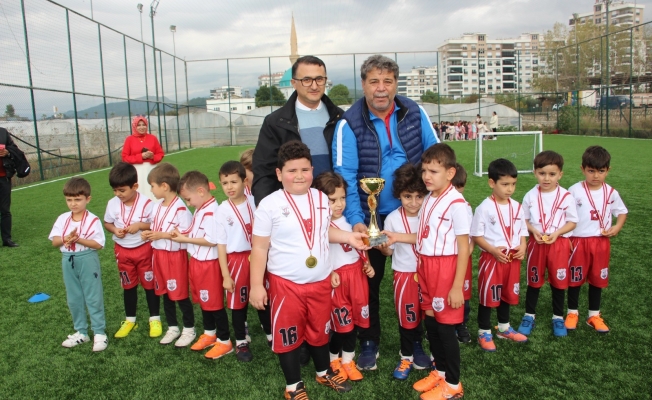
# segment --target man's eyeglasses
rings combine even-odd
[[[313,86],[312,85],[314,81],[318,86],[324,86],[327,80],[327,77],[319,76],[314,78],[306,77],[300,79],[296,78],[292,78],[293,80],[301,82],[302,86],[307,87]]]

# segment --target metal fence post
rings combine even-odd
[[[147,67],[146,56],[146,47],[144,42],[141,42],[143,47],[143,57],[144,65],[145,81],[146,99],[147,113],[146,111],[147,117],[148,125],[151,131],[150,110],[149,102],[148,81]]]
[[[129,118],[129,127],[130,125],[131,117],[132,115],[131,110],[130,99],[129,84],[128,69],[127,52],[126,41],[126,37],[124,34],[123,37],[124,59],[125,65],[125,74],[126,88],[127,102]],[[130,135],[131,133],[131,128],[129,128],[130,130]]]
[[[355,65],[356,61],[355,52],[353,55],[353,75],[354,89],[353,102],[354,104],[357,99],[357,90],[356,71],[356,67]]]
[[[175,55],[173,58],[173,69],[174,77],[175,99],[175,106],[176,114],[177,126],[178,146],[178,150],[181,150],[180,136],[179,115],[179,102],[178,97],[177,82],[176,63],[177,59]]]
[[[189,97],[188,78],[187,67],[187,63],[184,59],[184,71],[185,75],[186,93],[187,114],[188,134],[189,144],[189,148],[192,148],[191,130],[190,119],[190,112]]]
[[[437,67],[438,65],[437,72],[437,99],[438,117],[438,121],[440,132],[442,142],[445,135],[442,131],[441,122],[441,96],[440,73],[440,63],[439,52],[437,52]]]
[[[581,85],[580,78],[580,66],[579,64],[580,60],[579,47],[579,43],[576,43],[576,57],[577,73],[576,96],[577,109],[576,124],[576,134],[580,136],[580,114],[581,110],[580,103],[580,89]]]
[[[84,172],[83,171],[83,163],[81,149],[79,132],[78,113],[76,101],[75,85],[74,80],[74,74],[72,52],[71,39],[69,17],[69,11],[70,10],[66,9],[66,19],[67,33],[69,56],[70,67],[71,77],[71,81],[73,104],[75,122],[76,136],[77,142],[79,163],[80,171]]]
[[[154,32],[154,10],[155,9],[151,8],[150,13],[151,24],[152,30],[152,46],[153,54],[155,87],[156,103],[157,114],[159,137],[159,141],[162,142],[161,122],[160,117],[160,104],[158,88],[158,73],[156,59],[155,35]],[[166,151],[167,153],[167,144],[166,140]],[[167,141],[167,131],[166,133],[166,139]]]
[[[110,139],[108,121],[107,109],[105,84],[103,62],[102,42],[101,33],[101,28],[100,24],[97,24],[98,32],[99,49],[100,61],[100,67],[102,86],[102,91],[104,114],[105,125],[107,145],[107,150],[109,165],[112,166],[112,159]]]
[[[27,28],[25,12],[24,0],[21,0],[21,7],[25,45],[25,53],[27,64],[28,79],[30,92],[32,113],[34,125],[36,148],[37,157],[40,175],[40,179],[44,181],[44,175],[41,156],[41,148],[40,148],[36,113],[35,106],[35,102],[33,84],[32,80],[31,65]]]
[[[633,67],[633,27],[630,30],[630,72],[629,77],[630,75],[629,84],[630,99],[629,110],[629,137],[632,138],[632,127],[633,121],[632,117],[633,97],[632,81]]]
[[[234,141],[232,125],[231,106],[230,80],[229,63],[229,59],[226,59],[227,75],[227,94],[228,98],[229,116],[229,131],[230,133],[231,145],[234,145]]]
[[[165,134],[165,143],[166,153],[169,152],[168,145],[167,130],[165,105],[166,107],[165,101],[164,88],[163,69],[162,56],[162,52],[159,51],[159,60],[161,76],[161,94],[163,102],[163,123]],[[159,117],[159,124],[160,122],[160,115]]]
[[[271,57],[268,57],[268,64],[269,80],[270,100],[270,113],[273,112],[273,100],[272,82],[271,63]]]

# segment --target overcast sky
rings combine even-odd
[[[359,65],[369,53],[386,52],[393,57],[393,52],[435,51],[446,39],[459,37],[466,32],[482,32],[493,38],[515,37],[524,32],[544,32],[556,22],[567,22],[573,12],[590,12],[596,0],[365,0],[327,0],[319,2],[294,0],[161,0],[154,20],[157,47],[172,53],[173,43],[170,25],[176,25],[176,55],[187,60],[218,58],[284,56],[270,60],[272,73],[291,67],[288,59],[291,16],[294,12],[300,54],[357,53],[355,66],[351,56],[325,56],[329,77],[336,83],[344,83],[351,87],[358,76]],[[26,4],[33,72],[36,82],[40,75],[44,84],[61,84],[63,89],[70,87],[65,22],[65,14],[40,0],[27,0]],[[7,69],[7,61],[16,58],[15,73],[23,81],[25,75],[19,61],[24,58],[19,0],[0,0],[0,60]],[[94,0],[92,6],[95,20],[135,38],[140,38],[140,15],[136,6],[139,0]],[[71,19],[76,78],[83,67],[97,64],[97,29],[74,15]],[[211,88],[227,84],[225,62],[188,63],[189,97],[206,96]],[[124,73],[120,36],[107,39],[103,32],[103,47],[108,95],[127,86],[119,79]],[[256,87],[256,76],[267,73],[270,67],[266,57],[254,60],[229,61],[230,85],[235,86]],[[397,54],[402,71],[414,65],[436,65],[435,52],[423,54]],[[92,93],[102,92],[94,72],[76,79],[77,90]],[[91,0],[58,0],[57,2],[86,16],[91,17]],[[152,43],[152,33],[149,15],[149,2],[144,2],[143,29],[145,42]],[[652,20],[652,0],[637,2],[646,5],[644,21]],[[134,63],[138,50],[130,49],[130,69]],[[173,84],[172,80],[166,83],[166,98]],[[165,74],[173,67],[164,62]],[[80,38],[90,38],[83,48]],[[142,91],[136,84],[132,92]],[[0,81],[6,80],[0,71]]]

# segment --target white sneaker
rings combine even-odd
[[[90,341],[90,339],[88,335],[81,334],[80,332],[76,332],[73,334],[68,336],[66,340],[62,342],[62,346],[67,348],[71,348],[83,343]]]
[[[94,336],[94,340],[93,351],[96,352],[100,352],[106,349],[108,345],[108,340],[107,335],[99,334],[95,334]]]
[[[190,329],[186,329],[184,328],[179,338],[175,343],[175,347],[179,348],[186,347],[192,343],[195,339],[196,338],[196,334],[194,328],[192,330]]]
[[[177,329],[179,328],[175,329],[169,328],[166,333],[164,337],[161,339],[159,343],[163,345],[166,345],[171,343],[180,336],[181,332]]]

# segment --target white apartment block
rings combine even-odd
[[[520,92],[532,92],[532,79],[537,76],[540,67],[539,52],[545,48],[543,34],[533,33],[523,33],[518,38],[502,39],[489,39],[485,33],[466,33],[461,38],[446,40],[443,45],[439,47],[441,75],[441,87],[440,94],[454,97],[467,96],[473,94],[492,94],[518,92],[520,87]]]
[[[230,91],[231,97],[236,97],[245,98],[250,97],[249,93],[249,89],[244,89],[238,86],[233,87],[223,86],[218,88],[210,90],[210,98],[217,100],[224,99],[228,99]]]
[[[420,97],[428,91],[428,90],[438,94],[437,70],[437,66],[425,67],[416,66],[412,68],[410,72],[399,72],[398,87],[397,93],[402,96],[404,96],[416,101],[420,100]]]
[[[603,0],[596,0],[591,12],[581,13],[577,13],[577,24],[591,23],[604,26],[608,20],[610,26],[625,28],[634,25],[638,25],[644,21],[643,17],[645,5],[630,2],[620,1],[612,1],[609,5],[609,15],[607,15],[607,6]],[[570,30],[574,29],[576,21],[576,17],[570,17],[569,22]],[[636,28],[635,33],[640,32],[640,28]]]

